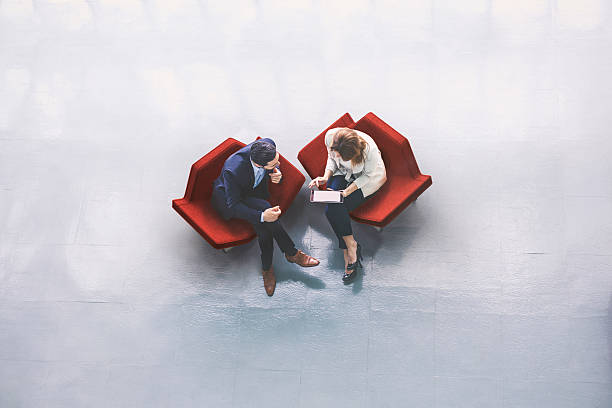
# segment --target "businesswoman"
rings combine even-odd
[[[373,139],[363,132],[347,128],[335,128],[329,130],[325,136],[325,142],[328,152],[328,159],[324,174],[311,181],[309,189],[327,184],[328,189],[341,191],[345,202],[328,204],[325,211],[328,220],[339,241],[339,247],[344,250],[345,270],[342,280],[346,283],[352,282],[357,274],[357,267],[362,265],[361,245],[354,238],[349,213],[374,195],[386,181],[386,169],[379,150]]]

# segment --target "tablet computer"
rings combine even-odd
[[[340,191],[328,190],[315,190],[311,190],[310,199],[311,202],[330,203],[342,203],[344,198]]]

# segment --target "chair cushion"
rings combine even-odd
[[[243,244],[249,242],[256,236],[252,226],[247,221],[236,219],[232,219],[228,221],[225,220],[213,209],[210,201],[201,201],[193,202],[177,200],[175,208],[202,237],[214,247],[218,249]]]
[[[382,226],[386,225],[394,218],[408,205],[416,199],[431,183],[431,178],[428,176],[422,176],[417,179],[406,177],[396,177],[388,179],[386,183],[376,192],[375,196],[368,200],[350,213],[351,217],[356,221],[377,226]]]

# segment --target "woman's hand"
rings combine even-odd
[[[319,176],[314,179],[309,183],[308,188],[320,187],[322,185],[326,183],[327,183],[328,179],[322,176]]]
[[[354,182],[352,183],[344,189],[342,190],[340,190],[343,196],[343,197],[347,197],[351,194],[358,189],[355,183]]]

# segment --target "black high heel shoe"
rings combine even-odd
[[[363,259],[361,251],[361,247],[359,243],[358,244],[356,254],[356,262],[347,264],[346,270],[342,278],[344,284],[352,282],[356,278],[357,274],[357,266],[363,268],[361,261]],[[346,273],[349,272],[351,273]]]

